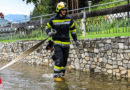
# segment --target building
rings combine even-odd
[[[5,19],[4,20],[4,16],[1,12],[0,15],[0,32],[7,32],[11,30],[11,22]]]

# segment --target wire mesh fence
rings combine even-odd
[[[90,13],[89,7],[86,7],[73,10],[69,11],[68,13],[74,20],[76,27],[77,31],[77,35],[80,36],[86,37],[86,36],[82,34],[106,34],[117,33],[130,32],[130,24],[129,11],[130,5],[126,5],[119,7],[113,7],[109,9],[107,9],[92,11]],[[8,22],[4,25],[1,25],[0,28],[0,41],[9,40],[9,41],[20,40],[40,40],[47,37],[47,35],[45,32],[45,28],[46,24],[50,17],[54,16],[55,14],[55,13],[53,14],[49,14],[35,17],[31,17],[31,19],[30,20],[22,19],[24,20],[19,20],[12,22]],[[103,4],[99,5],[96,5],[91,7],[91,9],[96,7],[99,6],[103,6]],[[127,2],[125,0],[121,0],[120,2],[114,2],[117,3],[123,2],[125,1],[125,4],[127,4]],[[112,4],[114,3],[109,3]],[[105,3],[104,5],[106,5]]]
[[[102,16],[92,17],[86,19],[86,33],[89,34],[98,34],[105,33],[103,34],[117,33],[126,32],[130,32],[130,18],[128,18],[127,13],[127,12],[123,12],[125,13],[119,13],[106,15]],[[78,28],[82,31],[83,31],[82,22],[83,21],[79,21],[75,23],[78,23],[76,24]]]
[[[47,15],[43,16],[33,18],[30,18],[33,20],[23,20],[25,19],[21,20],[18,20],[14,22],[8,23],[5,25],[1,25],[0,28],[0,41],[4,41],[4,40],[8,41],[23,40],[40,40],[45,38],[46,36],[47,38],[47,34],[45,32],[45,26],[42,21],[44,21],[42,20],[49,17],[49,15],[45,16]],[[51,14],[50,16],[52,16]]]

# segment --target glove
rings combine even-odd
[[[53,41],[49,40],[47,46],[46,45],[46,50],[50,50],[53,51],[54,49],[54,45]]]
[[[78,41],[75,41],[76,46],[78,47],[80,45]]]
[[[54,29],[52,29],[51,32],[48,33],[48,35],[49,37],[55,35],[56,34],[56,30]]]

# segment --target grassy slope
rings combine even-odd
[[[95,8],[92,8],[92,10],[97,10],[107,8],[118,6],[127,4],[127,1],[126,0],[124,1],[119,3],[115,3],[107,5],[99,6]],[[119,1],[121,0],[103,0],[98,3],[95,4],[102,4],[112,2]]]
[[[111,37],[124,36],[130,36],[130,32],[127,32],[123,33],[119,33],[107,34],[90,34],[92,35],[88,34],[87,33],[87,38],[96,38],[107,37]],[[84,38],[80,36],[79,39],[80,39]]]

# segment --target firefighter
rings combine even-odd
[[[73,39],[75,42],[76,46],[79,46],[79,42],[77,41],[77,37],[76,32],[75,25],[71,17],[67,16],[67,12],[68,8],[67,9],[66,3],[62,2],[59,2],[57,5],[56,10],[57,14],[53,17],[51,18],[47,24],[46,29],[46,33],[49,35],[47,36],[51,36],[54,43],[54,57],[53,55],[54,63],[54,76],[53,76],[55,81],[63,81],[63,78],[62,78],[65,74],[66,67],[67,63],[67,61],[69,54],[69,47],[70,41],[69,32],[71,32],[71,35]]]

